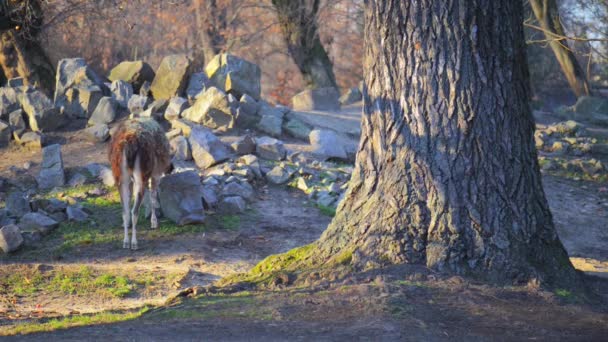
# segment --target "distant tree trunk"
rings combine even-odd
[[[277,14],[281,30],[290,55],[297,66],[309,88],[337,87],[332,63],[325,49],[322,44],[318,33],[317,18],[320,0],[271,0],[274,6]]]
[[[18,77],[23,77],[26,85],[33,85],[38,87],[48,94],[52,92],[55,80],[54,77],[54,69],[43,50],[36,41],[24,39],[12,30],[0,32],[0,66],[4,74],[7,79]]]
[[[200,0],[196,0],[195,5],[195,13],[197,25],[201,48],[201,53],[204,59],[203,67],[216,55],[220,53],[226,45],[225,32],[228,28],[226,8],[218,5],[217,0],[210,0],[204,1]]]
[[[332,260],[348,260],[356,268],[363,269],[402,263],[422,263],[431,268],[501,282],[523,282],[535,278],[550,282],[572,282],[575,272],[557,235],[543,190],[533,137],[534,123],[528,104],[529,88],[522,20],[522,1],[470,0],[422,0],[418,1],[368,0],[366,6],[364,76],[366,81],[361,141],[349,187],[333,221],[308,256],[319,263],[331,264]]]
[[[549,42],[549,45],[554,53],[564,75],[569,83],[570,87],[577,97],[588,95],[591,93],[590,87],[583,68],[579,64],[567,41],[558,37],[566,36],[561,22],[557,5],[555,0],[531,0],[529,1],[535,16],[540,26],[544,31],[545,36]]]

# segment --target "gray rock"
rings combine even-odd
[[[154,101],[150,104],[148,108],[152,110],[153,113],[158,114],[158,117],[162,117],[168,106],[169,102],[169,100],[165,99],[159,99]]]
[[[151,93],[156,100],[163,99],[168,100],[173,97],[182,95],[187,85],[190,72],[191,60],[184,54],[168,55],[162,60],[160,65],[156,72],[156,75],[151,85]]]
[[[166,138],[169,140],[170,140],[178,136],[181,136],[182,134],[182,133],[181,129],[171,129],[169,132],[165,133]]]
[[[16,140],[17,140],[22,136],[26,129],[26,125],[25,121],[23,117],[23,111],[19,109],[9,114],[9,125],[11,129],[13,135]]]
[[[21,217],[27,213],[31,212],[30,204],[25,193],[21,192],[11,192],[6,200],[6,209],[10,217]]]
[[[309,136],[310,142],[313,148],[312,154],[323,159],[335,158],[345,160],[349,159],[343,142],[335,132],[330,130],[319,130],[317,129],[312,131]]]
[[[0,120],[0,147],[6,147],[10,143],[12,132],[11,133],[11,128],[9,124],[5,122]]]
[[[590,146],[590,151],[592,155],[600,157],[608,157],[608,144],[594,144]]]
[[[263,101],[259,101],[259,107],[257,113],[257,115],[262,117],[265,116],[271,116],[282,119],[285,115],[286,112],[285,112],[284,108],[274,106],[265,101],[261,100]]]
[[[179,97],[173,97],[169,102],[164,114],[164,118],[169,121],[178,119],[182,116],[182,112],[188,108],[188,102],[185,98]]]
[[[127,109],[130,98],[134,95],[132,85],[123,80],[116,80],[112,82],[110,89],[112,93],[112,97],[121,108]]]
[[[19,98],[24,112],[27,114],[30,128],[34,131],[50,131],[58,128],[64,124],[64,118],[54,106],[53,102],[43,93],[40,91],[35,90],[22,93]]]
[[[246,204],[242,197],[236,196],[232,196],[224,198],[218,208],[224,213],[230,214],[243,213],[246,209]]]
[[[66,211],[68,204],[65,202],[55,198],[50,199],[41,199],[34,201],[34,203],[38,210],[42,210],[47,213],[52,214]]]
[[[331,207],[336,201],[336,198],[333,196],[327,191],[320,191],[317,195],[317,204],[327,207]]]
[[[39,132],[26,132],[19,138],[18,143],[22,146],[31,149],[40,149],[46,145],[46,139],[45,135]]]
[[[151,102],[149,97],[140,95],[133,95],[130,99],[128,103],[128,108],[130,112],[130,113],[137,114],[143,112]]]
[[[59,224],[68,220],[67,214],[64,212],[59,212],[50,214],[49,213],[49,217],[58,222]]]
[[[245,94],[249,95],[256,100],[260,100],[261,90],[261,70],[257,65],[230,54],[218,54],[208,64],[205,69],[205,73],[213,85],[226,92],[234,94],[238,98]]]
[[[584,117],[588,117],[594,114],[603,114],[608,115],[608,100],[600,97],[583,96],[578,98],[576,103],[573,108],[574,112]]]
[[[349,105],[362,100],[362,94],[359,88],[355,87],[351,88],[340,97],[339,101],[341,105]]]
[[[56,84],[54,98],[54,103],[57,108],[62,108],[62,112],[67,115],[73,117],[88,117],[97,105],[97,101],[105,94],[109,95],[109,91],[101,79],[86,63],[84,59],[80,58],[73,58],[69,59],[63,59],[59,61],[56,74]]]
[[[205,219],[203,204],[203,186],[201,185],[199,176],[196,172],[191,171],[168,175],[162,178],[159,187],[159,201],[163,215],[179,225],[202,223]]]
[[[9,87],[14,87],[12,88],[19,87],[23,87],[24,85],[24,79],[21,77],[16,77],[8,80],[7,85]]]
[[[155,75],[154,71],[148,63],[141,61],[123,61],[111,70],[108,79],[113,82],[119,80],[132,84],[134,92],[140,92],[143,86],[147,81],[148,85],[148,91],[150,83],[154,80]],[[148,94],[144,95],[148,97]]]
[[[69,221],[82,222],[83,222],[87,220],[89,216],[80,206],[79,206],[72,205],[68,206],[66,210],[67,218]]]
[[[90,175],[91,177],[98,178],[100,175],[101,170],[107,166],[97,163],[90,163],[84,166],[84,167]]]
[[[239,137],[236,141],[231,144],[232,149],[234,150],[237,155],[245,155],[255,153],[256,147],[256,143],[254,138],[250,135],[244,135],[246,136]]]
[[[105,166],[101,166],[98,177],[102,182],[105,186],[111,187],[115,186],[115,180],[111,169]]]
[[[88,118],[94,111],[103,95],[102,89],[98,86],[87,86],[89,87],[77,88],[68,88],[60,105],[56,104],[60,109],[60,112],[65,114],[66,116],[74,118]]]
[[[247,94],[245,94],[241,96],[239,103],[239,109],[240,107],[242,113],[250,116],[254,116],[257,115],[260,105],[255,99]]]
[[[198,127],[198,125],[188,120],[182,119],[171,120],[171,128],[180,130],[181,134],[186,137],[190,137],[192,130],[196,127]]]
[[[310,133],[313,129],[311,127],[300,120],[296,118],[288,118],[286,122],[284,123],[283,127],[286,133],[292,137],[304,140],[308,140]]]
[[[106,124],[96,124],[96,125],[89,127],[84,130],[85,137],[90,141],[97,142],[104,142],[108,140],[110,136],[110,130]]]
[[[43,235],[50,233],[54,229],[58,227],[58,222],[51,218],[39,212],[31,212],[24,215],[19,221],[19,227],[22,232],[39,232]]]
[[[7,115],[10,113],[20,109],[21,105],[19,101],[18,93],[16,89],[7,87],[2,87],[0,90],[0,118],[5,120]]]
[[[278,185],[287,183],[291,177],[293,173],[287,170],[280,166],[275,166],[272,170],[267,173],[266,174],[266,178],[270,183]]]
[[[223,187],[222,192],[222,196],[226,197],[235,196],[239,196],[245,199],[249,200],[253,199],[254,191],[250,184],[245,182],[241,183],[237,182],[230,182]]]
[[[215,130],[226,131],[234,127],[234,117],[226,93],[215,87],[209,87],[204,93],[199,96],[193,106],[187,109],[182,113],[182,117],[196,123],[202,124]]]
[[[69,179],[68,184],[71,187],[76,187],[81,186],[85,184],[87,180],[87,177],[80,173],[76,173]]]
[[[96,108],[88,121],[88,125],[92,126],[100,124],[107,124],[111,123],[116,119],[118,107],[118,103],[111,97],[103,97],[99,102]]]
[[[188,144],[188,139],[182,136],[178,136],[170,140],[171,152],[173,154],[175,159],[185,161],[192,160],[192,154],[189,143]]]
[[[190,103],[194,103],[197,98],[202,95],[202,94],[207,88],[211,86],[211,83],[204,72],[200,72],[194,73],[190,76],[190,79],[186,90],[186,94],[187,98]]]
[[[209,209],[214,208],[216,207],[219,201],[217,193],[215,189],[215,187],[205,185],[203,188],[203,202],[205,209]]]
[[[24,241],[19,227],[13,224],[14,225],[9,225],[5,226],[0,229],[0,249],[5,253],[9,253],[15,251],[20,248]]]
[[[53,144],[42,149],[42,167],[37,180],[40,189],[51,189],[55,187],[62,187],[65,183],[65,176],[61,151],[61,145],[57,144]]]
[[[340,109],[339,94],[338,90],[331,87],[325,88],[307,89],[296,95],[292,99],[292,106],[294,110],[300,110],[304,111],[311,110],[336,110]]]
[[[280,137],[282,133],[282,125],[283,121],[282,118],[272,115],[263,115],[257,125],[256,128],[261,131],[272,136],[276,137]]]
[[[283,160],[286,155],[286,150],[282,141],[269,137],[262,137],[257,139],[256,140],[256,151],[257,155],[264,159],[273,160]]]
[[[198,167],[202,169],[205,169],[228,159],[231,155],[230,149],[209,130],[202,127],[194,127],[192,130],[189,140],[192,150],[192,155]]]
[[[145,81],[142,85],[139,91],[139,94],[140,96],[149,97],[151,96],[151,82],[147,81]]]

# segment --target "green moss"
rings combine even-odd
[[[554,293],[560,297],[564,298],[568,298],[572,297],[572,293],[568,290],[564,289],[556,289]]]
[[[335,263],[341,265],[348,265],[351,263],[352,259],[352,249],[348,249],[343,251],[334,258]]]
[[[334,217],[336,213],[336,211],[334,208],[318,204],[316,206],[322,214],[330,217]]]
[[[238,229],[240,225],[240,217],[237,215],[223,215],[219,217],[218,221],[222,228],[227,229]]]
[[[314,249],[315,245],[314,243],[293,249],[285,253],[281,254],[268,256],[252,269],[250,273],[254,275],[261,275],[271,273],[277,270],[287,270],[289,266],[297,261],[303,260],[310,255],[310,252]]]

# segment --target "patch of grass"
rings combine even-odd
[[[258,299],[249,293],[245,294],[223,295],[205,295],[179,304],[148,315],[150,319],[163,321],[172,320],[198,320],[220,318],[250,318],[258,320],[270,320],[273,318],[272,313],[269,309],[266,309],[260,304]]]
[[[336,213],[336,209],[326,206],[318,204],[316,206],[322,214],[330,217],[334,217]]]
[[[568,290],[564,289],[556,289],[555,292],[556,295],[560,297],[565,298],[567,299],[572,297],[572,293]]]
[[[55,319],[44,322],[36,321],[18,324],[12,326],[4,327],[0,331],[0,335],[4,336],[17,335],[23,335],[42,332],[47,332],[75,327],[90,325],[108,324],[132,320],[141,316],[145,313],[149,311],[149,307],[145,307],[135,312],[105,312],[92,315],[81,315]]]
[[[219,224],[220,224],[222,228],[231,230],[239,228],[240,224],[240,217],[237,215],[223,215],[218,218]]]

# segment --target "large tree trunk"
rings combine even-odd
[[[223,31],[227,29],[226,14],[226,8],[219,8],[216,0],[210,0],[204,1],[200,0],[196,0],[195,5],[195,14],[197,25],[197,31],[199,35],[201,54],[204,59],[203,67],[216,55],[221,52],[226,43]]]
[[[322,44],[318,33],[317,18],[320,0],[271,0],[276,10],[281,30],[290,55],[293,59],[309,88],[337,87],[332,63],[325,49]]]
[[[561,22],[557,5],[555,0],[531,0],[529,1],[535,16],[540,26],[543,30],[546,38],[570,86],[570,87],[577,97],[586,95],[590,95],[590,88],[584,70],[578,62],[574,54],[568,45],[568,42],[564,39],[565,33]]]
[[[535,278],[550,282],[574,280],[575,272],[557,235],[543,190],[533,138],[534,124],[528,104],[529,88],[522,22],[522,1],[471,0],[467,1],[452,0],[388,1],[370,0],[366,2],[364,110],[361,139],[354,172],[345,198],[338,208],[335,218],[317,243],[313,254],[317,260],[349,259],[355,267],[364,268],[403,263],[422,263],[432,268],[500,282],[525,281]]]
[[[36,41],[24,39],[12,30],[0,32],[0,66],[6,78],[23,77],[25,84],[38,87],[48,94],[52,93],[55,80],[54,75],[54,70],[42,48]]]

